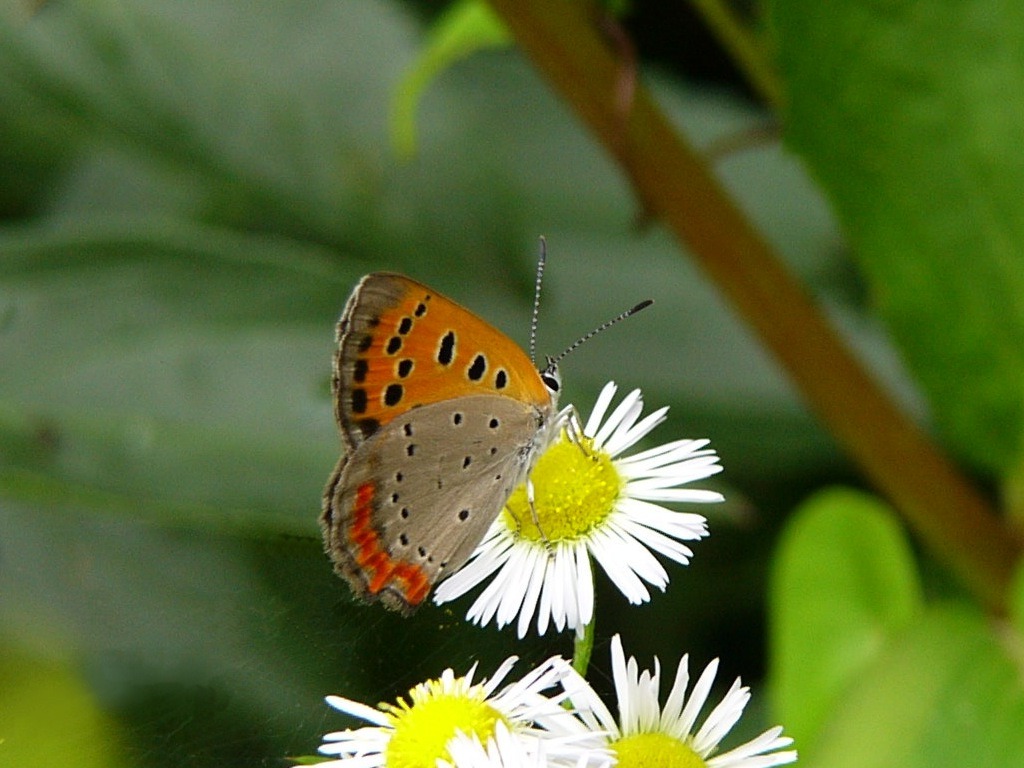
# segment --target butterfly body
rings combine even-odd
[[[540,373],[518,345],[474,314],[415,280],[393,273],[373,273],[363,278],[353,292],[339,321],[332,383],[336,418],[346,450],[325,487],[321,524],[327,549],[338,571],[360,597],[408,614],[423,602],[433,585],[464,564],[514,490],[526,477],[557,424],[557,373],[552,366]]]

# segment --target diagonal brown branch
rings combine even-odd
[[[490,0],[527,55],[620,165],[647,211],[668,226],[780,362],[808,402],[879,490],[887,495],[933,552],[948,564],[989,608],[1005,611],[1007,586],[1022,546],[985,500],[919,427],[897,407],[857,361],[797,281],[733,203],[641,85],[636,88],[630,109],[616,102],[621,68],[590,14],[590,5],[579,0]]]

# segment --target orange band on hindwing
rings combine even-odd
[[[354,560],[368,576],[367,589],[372,594],[377,595],[391,583],[401,594],[411,606],[421,603],[430,590],[430,583],[426,574],[417,564],[395,559],[382,547],[380,536],[372,525],[373,503],[376,492],[375,483],[367,481],[357,487],[348,538],[354,552]]]

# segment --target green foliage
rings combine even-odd
[[[959,608],[937,609],[928,612],[909,632],[897,639],[850,687],[818,740],[805,752],[808,762],[818,766],[956,766],[971,765],[1014,766],[1024,760],[1024,733],[1020,728],[1024,704],[1017,664],[997,640],[985,618]]]
[[[272,531],[307,532],[303,492],[330,460],[330,426],[314,418],[323,398],[322,350],[308,330],[335,311],[336,298],[322,289],[331,285],[341,295],[360,270],[335,266],[317,249],[168,222],[163,225],[77,229],[0,238],[0,276],[6,287],[8,326],[2,342],[6,367],[0,425],[7,437],[0,486],[12,497],[32,478],[34,498],[54,497],[125,516],[216,527],[258,524],[261,516],[273,517]]]
[[[1012,766],[1024,761],[1024,694],[1013,640],[1004,643],[986,618],[962,605],[923,605],[912,554],[889,509],[869,496],[848,490],[831,490],[815,496],[799,508],[783,540],[772,582],[773,643],[777,713],[800,745],[802,762],[821,768],[849,766]]]
[[[1024,101],[1008,95],[1024,91],[1024,6],[1011,0],[958,0],[942,2],[778,2],[771,4],[780,65],[789,90],[786,138],[807,162],[833,202],[879,310],[930,401],[936,421],[960,456],[1002,475],[1020,463],[1024,428],[1024,210],[1019,201],[1024,183]]]
[[[1019,635],[1024,635],[1024,564],[1017,571],[1011,594],[1010,613],[1012,630]]]
[[[396,89],[393,104],[392,131],[394,150],[406,158],[415,152],[416,140],[416,128],[415,115],[418,104],[424,93],[440,73],[460,60],[487,48],[506,47],[511,44],[511,39],[503,24],[483,0],[460,0],[449,7],[441,17],[436,20],[415,64],[409,68]]]
[[[776,561],[772,587],[772,650],[776,654],[775,689],[778,712],[803,748],[810,745],[853,681],[876,660],[892,637],[914,620],[921,607],[920,589],[911,552],[890,510],[874,498],[857,492],[838,489],[821,492],[803,504],[789,523]]]
[[[0,755],[8,765],[57,764],[73,764],[82,768],[119,768],[130,765],[118,741],[117,723],[97,702],[76,670],[69,665],[43,661],[7,651],[0,659],[0,709],[4,714],[0,747]],[[60,726],[59,733],[45,720],[39,717],[39,712],[47,712]]]

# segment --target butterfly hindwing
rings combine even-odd
[[[328,550],[338,570],[364,600],[381,600],[387,607],[408,613],[421,603],[436,582],[458,569],[468,558],[527,471],[543,416],[536,408],[506,397],[491,395],[474,395],[415,408],[399,415],[362,442],[351,455],[340,462],[327,487],[321,521]]]

